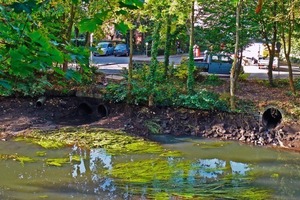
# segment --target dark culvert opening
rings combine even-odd
[[[87,103],[84,102],[84,103],[79,104],[78,108],[77,106],[78,115],[83,116],[87,115],[91,115],[93,113],[93,109],[92,106],[91,106]]]
[[[40,107],[45,103],[46,99],[46,97],[40,97],[36,102],[36,107]]]
[[[265,128],[270,129],[274,128],[281,123],[282,119],[282,114],[279,109],[272,107],[265,110],[262,116],[262,124],[263,124]]]
[[[99,116],[101,117],[105,117],[109,115],[109,110],[107,106],[102,104],[100,104],[99,106],[98,104],[97,111]]]

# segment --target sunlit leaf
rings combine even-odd
[[[137,9],[139,8],[132,3],[127,3],[129,2],[125,3],[120,1],[119,3],[120,7],[127,8],[133,10],[133,9]]]

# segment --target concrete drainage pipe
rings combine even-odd
[[[264,112],[262,116],[262,123],[265,128],[270,129],[274,128],[281,123],[283,116],[280,110],[274,107],[268,107]]]
[[[105,117],[109,115],[109,110],[108,106],[104,105],[105,104],[101,104],[97,106],[97,112],[100,117]]]
[[[89,115],[93,114],[93,108],[89,103],[85,102],[82,103],[81,102],[77,108],[78,115],[82,116]]]
[[[105,117],[109,115],[109,110],[108,106],[107,106],[103,104],[95,105],[96,104],[91,104],[87,102],[81,102],[77,108],[77,111],[79,116],[90,116],[94,117],[99,118]]]
[[[39,98],[38,99],[36,102],[36,107],[42,107],[40,106],[44,105],[45,101],[46,101],[46,97],[43,96]]]

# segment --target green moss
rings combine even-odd
[[[208,168],[204,166],[195,165],[190,161],[185,160],[182,158],[165,159],[164,157],[160,157],[150,160],[144,160],[115,164],[111,170],[107,170],[106,173],[110,176],[114,178],[116,184],[121,188],[127,188],[129,184],[133,189],[129,191],[137,195],[146,188],[147,199],[169,199],[173,198],[184,199],[242,199],[246,200],[263,199],[269,199],[271,191],[251,187],[251,183],[253,179],[252,174],[243,175],[235,174],[223,174],[229,170],[225,167],[215,168]],[[204,171],[213,174],[220,174],[218,181],[209,180],[201,182],[202,178],[189,174],[194,171]]]
[[[136,183],[144,183],[142,184],[148,183],[148,184],[155,180],[165,181],[170,179],[172,177],[187,177],[187,171],[190,167],[190,161],[184,161],[175,163],[171,166],[168,161],[163,159],[154,159],[152,160],[146,160],[123,163],[116,164],[111,171],[107,172],[111,175],[120,181]]]
[[[71,162],[75,163],[73,162],[79,163],[81,161],[81,157],[78,155],[72,155],[71,160]]]
[[[5,154],[0,154],[0,160],[13,160],[18,161],[22,164],[26,163],[27,161],[27,163],[30,162],[28,163],[36,162],[36,160],[30,157],[26,156],[20,156],[16,154],[11,155]]]
[[[19,141],[21,140],[32,143],[37,144],[46,149],[55,149],[76,145],[80,147],[87,148],[104,148],[106,152],[112,155],[126,154],[137,153],[152,153],[159,154],[163,152],[163,148],[158,143],[147,141],[143,138],[131,136],[123,132],[118,131],[114,131],[102,129],[74,129],[69,128],[65,129],[62,129],[58,131],[44,132],[34,132],[30,134],[23,138],[18,138],[15,140]]]
[[[16,159],[17,157],[16,153],[15,155],[1,154],[0,155],[0,160],[3,160]]]
[[[67,145],[63,142],[50,140],[44,139],[42,140],[33,142],[35,143],[46,149],[57,149],[65,147]]]
[[[37,151],[36,154],[37,156],[42,157],[46,156],[47,153],[44,151]]]
[[[33,162],[37,161],[32,158],[25,156],[18,156],[17,155],[16,160],[22,163],[23,164],[26,162]]]
[[[66,164],[70,163],[70,160],[67,158],[50,158],[52,159],[47,159],[46,162],[47,165],[51,166],[55,166],[60,167],[64,164]]]
[[[198,146],[203,149],[211,149],[220,148],[230,144],[230,142],[218,141],[214,141],[216,142],[202,142],[194,144],[194,146]]]
[[[182,157],[183,156],[182,152],[176,151],[170,151],[168,150],[160,154],[161,157]]]
[[[238,194],[238,198],[240,199],[251,200],[262,200],[271,199],[270,191],[266,190],[262,190],[257,188],[250,188],[239,192]]]

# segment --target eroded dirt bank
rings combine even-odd
[[[37,103],[37,99],[25,98],[0,98],[1,102],[0,109],[0,136],[3,140],[7,140],[12,136],[21,133],[25,133],[34,129],[51,130],[61,128],[67,126],[75,126],[98,127],[123,130],[127,132],[147,137],[150,134],[192,135],[201,137],[216,138],[227,140],[235,140],[255,145],[266,145],[300,151],[300,124],[297,122],[285,122],[284,120],[275,128],[269,131],[264,128],[261,123],[261,116],[258,114],[232,114],[224,112],[215,112],[203,111],[180,108],[156,108],[150,109],[146,107],[136,106],[130,106],[122,104],[105,104],[96,100],[85,99],[76,97],[54,97],[48,99],[41,105]],[[110,114],[104,117],[105,113]],[[100,108],[99,105],[105,105]]]

